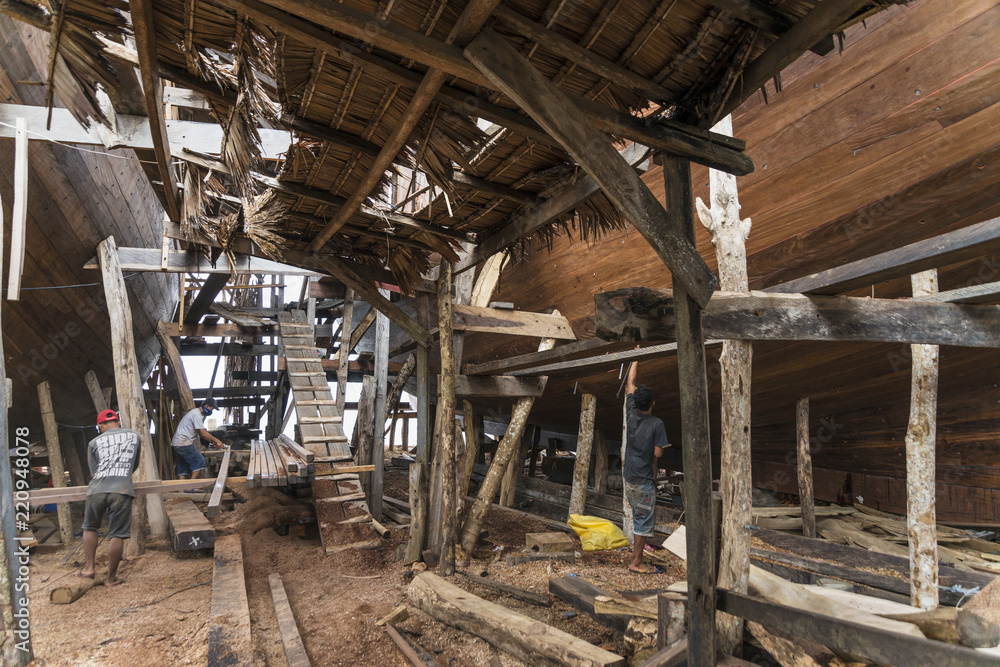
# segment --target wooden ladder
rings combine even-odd
[[[326,462],[335,464],[353,461],[348,438],[344,433],[342,417],[338,411],[309,326],[305,323],[303,311],[279,312],[279,343],[284,357],[300,433],[301,446]],[[358,473],[323,472],[317,468],[312,486],[321,542],[327,554],[354,548],[377,548],[381,539],[371,524],[372,520]]]

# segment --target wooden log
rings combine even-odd
[[[372,458],[372,444],[374,440],[375,425],[374,420],[374,405],[376,393],[375,380],[374,376],[366,376],[363,380],[361,395],[359,399],[359,407],[352,436],[350,441],[355,448],[355,465],[370,465]],[[371,473],[362,473],[361,478],[363,487],[368,488]]]
[[[404,604],[400,604],[382,618],[375,622],[376,626],[381,627],[390,624],[401,623],[409,618],[409,608]]]
[[[799,399],[796,405],[797,468],[803,534],[807,537],[816,538],[816,510],[813,495],[813,481],[809,429],[809,400],[807,396]]]
[[[354,291],[349,287],[345,287],[345,295],[343,309],[343,321],[341,337],[339,347],[339,363],[337,375],[336,404],[338,414],[343,416],[346,397],[347,377],[350,351],[347,344],[350,340],[351,328],[353,324],[354,300]]]
[[[516,613],[472,595],[427,571],[417,576],[406,590],[410,603],[442,622],[474,634],[519,659],[534,665],[626,665],[623,658],[531,618]]]
[[[458,498],[454,472],[457,459],[456,452],[457,448],[454,428],[456,404],[454,332],[452,326],[452,267],[449,261],[441,261],[438,283],[438,320],[441,364],[441,390],[439,398],[439,417],[442,421],[438,451],[436,452],[442,473],[441,534],[440,568],[442,576],[451,576],[455,571]]]
[[[59,442],[58,426],[54,414],[49,382],[45,381],[37,385],[37,389],[53,488],[66,488],[65,469]],[[73,524],[71,514],[71,509],[68,503],[59,503],[57,507],[57,514],[62,544],[67,547],[73,543]]]
[[[628,499],[628,494],[622,492],[622,503],[621,507],[622,525],[622,529],[630,543],[634,541],[634,518],[631,505]],[[628,439],[627,400],[627,395],[622,404],[622,431],[620,451],[620,461],[624,462],[626,458]],[[632,365],[630,362],[628,371],[630,371]]]
[[[157,481],[158,475],[142,390],[143,381],[139,376],[136,358],[130,305],[120,266],[114,237],[108,237],[97,247],[111,326],[111,340],[114,359],[115,381],[122,426],[139,432],[141,444],[139,465],[135,475],[138,480]],[[167,533],[167,521],[161,498],[155,494],[148,494],[145,502],[133,503],[131,539],[126,542],[125,557],[134,557],[144,552],[148,510],[150,535],[155,539],[163,539]]]
[[[595,603],[598,596],[607,596],[608,592],[601,589],[581,577],[555,577],[549,579],[549,592],[571,606],[586,613],[599,623],[622,634],[626,631],[630,615],[600,613],[595,610]]]
[[[742,293],[717,292],[703,313],[702,323],[705,335],[712,338],[744,338],[752,340],[789,340],[839,342],[883,342],[984,347],[1000,347],[1000,309],[996,306],[966,305],[913,300],[879,299],[839,296],[808,296],[796,294]],[[674,299],[671,291],[642,288],[628,288],[595,294],[596,320],[596,335],[602,339],[627,342],[669,340],[675,337],[677,322],[673,313]]]
[[[570,515],[576,514],[580,515],[584,514],[591,455],[594,437],[594,422],[596,414],[596,397],[584,392],[581,402],[581,410],[572,488],[569,510]]]
[[[103,585],[103,579],[98,579],[96,576],[92,578],[86,578],[74,576],[72,581],[63,584],[51,590],[49,599],[51,604],[70,604],[78,600],[94,587],[98,585]]]
[[[953,607],[940,607],[936,610],[902,614],[880,614],[889,619],[904,621],[916,625],[927,638],[955,644],[962,642],[956,625],[958,609]]]
[[[459,375],[455,377],[455,394],[464,398],[496,398],[513,397],[517,398],[529,396],[537,398],[542,395],[546,382],[541,378],[522,378],[499,376],[471,376]]]
[[[844,619],[832,616],[816,609],[766,601],[723,590],[719,591],[719,609],[768,627],[780,627],[786,633],[813,641],[836,651],[858,656],[876,663],[901,665],[924,664],[959,666],[996,665],[996,657],[970,649],[924,638],[914,626],[910,626],[916,634],[902,634],[878,624],[871,624],[857,617]]]
[[[311,663],[307,654],[286,593],[280,574],[272,573],[269,577],[269,584],[274,607],[285,655],[289,667],[309,667]]]
[[[471,554],[479,535],[482,523],[491,506],[504,474],[520,443],[523,430],[529,413],[534,403],[534,397],[519,398],[512,411],[507,430],[497,449],[485,478],[480,486],[476,499],[469,511],[463,527],[460,543],[465,552]],[[555,345],[555,339],[543,339],[539,346],[539,351],[550,349]]]
[[[576,340],[576,336],[566,317],[549,314],[461,305],[455,305],[453,311],[453,328],[457,331],[488,333],[550,338],[569,340]]]
[[[958,610],[956,618],[956,627],[962,643],[968,646],[976,648],[997,647],[1000,643],[1000,582],[999,578],[994,580],[974,596]]]
[[[167,509],[171,545],[174,552],[195,551],[212,548],[215,543],[215,530],[191,499],[170,505]]]
[[[378,520],[382,518],[382,499],[385,440],[384,430],[387,413],[388,354],[389,346],[389,320],[384,314],[378,313],[376,317],[375,354],[375,392],[372,416],[373,432],[369,464],[374,465],[375,469],[370,474],[369,483],[366,487],[369,510],[373,519]],[[380,290],[383,296],[388,296],[388,290]]]
[[[647,660],[642,663],[641,667],[682,667],[687,664],[688,641],[688,637],[683,637],[674,644],[661,649]]]
[[[701,307],[707,304],[717,282],[692,242],[670,227],[665,210],[602,132],[582,118],[582,114],[571,112],[577,106],[566,94],[557,88],[521,55],[513,46],[492,30],[486,28],[465,48],[465,56],[495,84],[566,148],[600,186],[602,190],[629,219],[652,246],[678,283],[684,286]]]
[[[195,407],[194,400],[180,353],[172,338],[169,336],[164,322],[160,322],[156,328],[156,336],[161,346],[161,350],[168,362],[179,393],[182,409],[185,413]]]
[[[232,451],[228,448],[224,452],[223,458],[220,464],[220,469],[211,494],[206,511],[208,518],[215,518],[219,516],[220,512],[220,506],[227,479]]]
[[[750,537],[747,526],[750,522],[751,490],[751,410],[752,344],[744,340],[724,340],[719,362],[721,369],[721,444],[720,487],[722,506],[718,585],[745,593],[748,579]],[[751,219],[741,219],[736,176],[711,168],[710,173],[710,207],[699,198],[695,202],[699,220],[711,234],[717,260],[720,289],[736,292],[749,291],[745,243],[751,227]],[[716,623],[723,653],[733,654],[742,641],[742,622],[738,619],[721,614]],[[712,129],[717,133],[732,136],[732,116],[727,116]]]
[[[108,409],[108,404],[95,372],[91,370],[85,374],[85,382],[94,405],[95,412],[99,413],[104,410]]]
[[[689,291],[689,285],[672,272],[676,297],[678,376],[680,391],[682,447],[685,476],[685,504],[689,531],[687,547],[692,554],[688,564],[689,600],[689,662],[696,667],[714,664],[716,644],[715,612],[716,562],[716,536],[712,502],[712,468],[709,432],[708,393],[701,301]],[[695,235],[689,161],[662,155],[665,192],[665,206],[673,233],[693,243]]]
[[[806,648],[799,643],[776,635],[757,623],[747,623],[747,630],[778,663],[784,667],[821,667],[821,663],[817,662]]]
[[[215,547],[208,643],[208,667],[232,667],[254,664],[254,651],[251,636],[249,611],[243,563],[243,556],[240,534],[223,536],[216,542]]]
[[[460,494],[462,499],[468,495],[468,490],[474,465],[479,452],[479,432],[475,426],[477,416],[474,411],[473,405],[467,400],[463,400],[463,425],[465,429],[465,436],[467,447],[465,463],[465,467],[462,473]],[[479,419],[483,419],[480,414]]]
[[[465,572],[458,572],[460,577],[472,583],[479,585],[498,591],[515,598],[529,603],[544,607],[551,607],[551,598],[547,595],[543,595],[502,583],[491,579],[485,576],[475,576]]]
[[[7,299],[11,301],[18,301],[20,296],[20,288],[23,275],[25,250],[27,242],[26,235],[27,222],[29,165],[28,154],[28,124],[26,118],[18,117],[15,122],[14,183],[14,197],[11,221],[11,244]]]
[[[905,438],[907,501],[907,521],[911,570],[911,598],[913,605],[925,610],[935,609],[938,605],[938,549],[936,529],[936,503],[935,469],[937,394],[939,363],[939,348],[932,345],[911,345],[911,389],[909,419]],[[911,276],[913,297],[921,297],[938,292],[937,269],[931,269]]]
[[[685,629],[686,603],[686,595],[668,591],[657,595],[657,647],[661,650],[675,644],[683,638]]]
[[[416,644],[408,639],[391,623],[386,625],[386,632],[413,667],[440,667],[440,663],[433,657]]]

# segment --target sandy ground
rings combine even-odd
[[[270,573],[280,572],[307,651],[314,665],[408,665],[383,628],[373,623],[406,599],[406,567],[392,561],[394,550],[408,537],[406,528],[394,527],[381,549],[324,556],[313,525],[304,537],[280,536],[273,523],[312,514],[307,499],[292,498],[277,489],[236,490],[249,499],[213,522],[219,534],[241,534],[256,665],[286,665],[268,582]],[[47,598],[52,587],[73,576],[82,563],[82,549],[62,565],[66,552],[33,556],[31,609],[37,665],[114,665],[151,667],[161,665],[206,664],[212,563],[210,555],[174,557],[166,544],[153,545],[145,555],[124,563],[121,572],[126,584],[112,588],[97,587],[72,605],[51,605]],[[674,558],[666,575],[638,575],[627,572],[627,551],[583,553],[575,564],[539,562],[510,567],[494,556],[523,550],[525,533],[546,531],[542,523],[500,512],[491,512],[485,526],[490,536],[477,547],[470,569],[485,569],[492,579],[536,592],[547,593],[549,577],[576,573],[608,591],[628,591],[664,587],[684,576],[683,565]],[[523,663],[474,636],[439,623],[419,611],[413,611],[399,627],[442,665],[519,665]],[[623,653],[622,638],[556,599],[550,608],[537,607],[457,578],[453,581],[470,592],[616,652]],[[406,482],[405,472],[388,471],[385,484],[386,494],[401,498]],[[104,541],[99,548],[98,571],[106,567]]]

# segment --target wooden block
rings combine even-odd
[[[269,583],[284,650],[289,667],[310,667],[311,663],[306,652],[284,587],[279,574],[273,572],[269,577]]]
[[[376,626],[384,626],[388,623],[400,623],[406,620],[409,616],[408,606],[404,605],[399,605],[388,614],[375,623]]]
[[[206,512],[209,518],[214,518],[219,516],[222,497],[226,483],[232,450],[227,448],[220,464],[220,470],[208,504]]]
[[[531,551],[552,553],[565,552],[574,552],[576,547],[576,542],[573,537],[565,533],[553,532],[545,532],[543,533],[530,533],[525,535],[526,549]]]
[[[510,554],[505,557],[505,561],[508,566],[514,566],[530,562],[534,562],[542,560],[559,560],[564,562],[575,563],[575,554],[562,552],[558,553],[545,553],[541,552],[530,554]]]
[[[596,612],[594,606],[597,596],[607,596],[608,592],[599,588],[579,577],[557,577],[549,580],[549,591],[563,601],[593,617],[597,622],[620,633],[624,633],[627,628],[630,616],[617,614],[605,614]]]
[[[212,548],[215,543],[215,531],[211,524],[192,501],[188,500],[169,505],[166,509],[169,522],[169,531],[172,547],[175,552],[200,550]]]
[[[1000,586],[999,579],[995,579],[973,597],[959,609],[956,619],[956,624],[959,635],[964,645],[977,648],[997,647],[1000,643]]]
[[[208,646],[208,667],[235,667],[254,664],[254,654],[250,628],[250,619],[243,564],[243,558],[240,534],[221,537],[216,544],[213,575]]]
[[[74,576],[71,582],[53,589],[50,593],[50,602],[53,604],[71,604],[80,598],[96,585],[103,584],[103,579],[93,578],[85,578]]]

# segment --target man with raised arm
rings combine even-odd
[[[648,538],[653,536],[655,517],[655,480],[656,460],[662,456],[663,449],[669,446],[663,422],[651,414],[654,403],[651,389],[645,384],[635,387],[638,362],[633,362],[628,371],[626,389],[627,446],[623,468],[624,491],[632,508],[634,525],[633,555],[629,567],[630,571],[641,573],[661,573],[665,571],[660,565],[643,565],[644,549]]]

